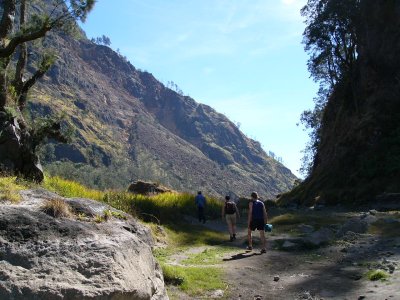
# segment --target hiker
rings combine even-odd
[[[249,201],[248,222],[248,245],[247,250],[253,250],[252,243],[252,233],[256,228],[260,234],[260,239],[262,244],[261,253],[266,253],[266,241],[265,237],[264,228],[265,224],[267,224],[267,213],[263,202],[259,200],[257,192],[251,192],[251,200]]]
[[[240,217],[239,212],[235,203],[236,202],[234,202],[230,200],[230,196],[226,195],[228,196],[225,196],[225,202],[223,206],[222,207],[222,217],[223,221],[225,219],[227,223],[230,236],[230,240],[231,242],[235,240],[236,240],[236,219]]]
[[[206,204],[206,198],[203,196],[201,191],[198,191],[197,195],[195,198],[195,203],[198,209],[198,216],[199,222],[203,222],[203,225],[206,221],[205,216],[205,212],[204,212]]]

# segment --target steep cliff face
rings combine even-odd
[[[374,199],[377,194],[400,192],[400,132],[400,60],[398,54],[400,50],[400,3],[396,1],[377,1],[363,0],[361,4],[362,22],[357,30],[360,46],[357,50],[358,56],[353,76],[336,87],[326,106],[322,122],[321,139],[312,172],[305,182],[292,193],[290,198],[310,205],[314,203],[315,197],[320,196],[321,201],[335,203],[339,201],[348,202],[364,201]]]
[[[31,96],[31,108],[34,116],[62,112],[75,129],[74,142],[68,145],[47,145],[42,152],[45,168],[54,174],[59,174],[103,187],[127,187],[130,180],[138,178],[148,180],[157,181],[176,190],[191,191],[201,189],[214,195],[222,195],[228,192],[240,195],[256,190],[266,197],[270,197],[282,192],[289,190],[296,178],[290,171],[281,164],[266,155],[259,143],[248,138],[230,121],[207,105],[200,104],[190,97],[183,96],[168,88],[154,78],[150,73],[137,70],[123,57],[106,46],[97,45],[84,38],[76,39],[66,36],[53,34],[47,38],[47,44],[55,48],[59,54],[59,59]],[[115,181],[104,179],[106,173]],[[94,175],[89,179],[89,173]]]

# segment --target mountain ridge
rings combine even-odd
[[[122,56],[106,46],[95,44],[84,37],[78,40],[66,35],[50,34],[45,43],[53,46],[59,54],[59,59],[35,89],[31,97],[31,107],[33,117],[62,110],[68,121],[75,129],[74,143],[70,145],[51,144],[45,147],[42,153],[44,163],[52,174],[58,173],[72,177],[67,170],[62,171],[57,162],[61,160],[90,165],[94,168],[107,167],[117,164],[126,169],[122,186],[126,186],[134,178],[157,181],[172,188],[185,191],[202,190],[213,195],[234,194],[243,196],[255,189],[268,198],[290,189],[296,177],[284,166],[266,155],[259,143],[245,136],[228,118],[206,105],[198,103],[190,97],[181,95],[165,86],[150,73],[139,71]]]

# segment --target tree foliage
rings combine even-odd
[[[303,42],[305,46],[305,50],[309,53],[310,57],[308,61],[308,69],[313,79],[321,85],[317,96],[314,100],[315,104],[314,110],[309,110],[302,113],[301,118],[301,122],[305,124],[306,128],[311,129],[310,138],[311,140],[305,150],[305,154],[301,171],[304,173],[309,173],[311,169],[313,161],[320,139],[320,127],[325,105],[333,90],[336,85],[346,79],[351,78],[357,57],[357,47],[359,43],[357,36],[357,25],[360,21],[360,0],[308,0],[307,4],[302,8],[301,13],[305,20],[306,28],[303,34]]]
[[[306,28],[303,34],[304,39],[305,49],[310,55],[308,63],[308,68],[313,79],[329,87],[332,87],[351,71],[357,56],[357,35],[356,31],[359,13],[359,4],[360,0],[309,0],[307,4],[302,8],[301,12],[302,16],[306,17]]]
[[[36,1],[16,0],[4,0],[0,2],[3,9],[0,24],[0,110],[4,110],[4,107],[9,104],[10,97],[17,102],[20,109],[24,109],[26,102],[26,95],[29,90],[39,78],[43,76],[50,67],[54,61],[54,56],[44,55],[37,71],[28,79],[24,79],[24,71],[28,62],[27,47],[27,43],[44,37],[49,31],[59,29],[65,29],[76,20],[85,20],[87,14],[92,8],[94,4],[95,0],[74,0],[66,1],[60,0],[46,1],[45,4],[44,12],[37,14],[31,13],[27,18],[27,9]],[[15,69],[15,77],[12,79],[7,76],[10,72],[9,67],[10,63],[14,56],[17,56],[17,63]]]
[[[92,38],[91,40],[92,42],[97,44],[100,45],[110,46],[111,45],[111,41],[110,38],[104,35],[100,36],[102,37]]]
[[[23,117],[23,112],[26,107],[29,91],[40,78],[46,73],[56,60],[56,55],[48,50],[38,55],[28,55],[32,42],[41,40],[51,31],[59,30],[66,31],[74,26],[77,20],[84,21],[89,11],[93,8],[95,0],[48,0],[44,1],[28,0],[0,0],[0,112],[5,113],[10,112],[10,106],[15,113],[16,121],[23,132],[21,135],[23,147],[30,154],[22,156],[36,159],[35,153],[37,145],[47,137],[54,138],[65,143],[66,139],[61,130],[61,123],[57,119],[44,121],[38,128],[30,128]],[[36,70],[26,71],[28,64],[31,68],[36,64]],[[31,60],[39,58],[35,63]]]

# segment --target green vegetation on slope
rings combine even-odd
[[[77,197],[88,198],[107,203],[115,208],[139,217],[144,220],[160,222],[164,224],[173,221],[181,220],[183,214],[194,216],[196,212],[194,204],[194,196],[189,194],[168,193],[160,194],[153,196],[147,196],[121,191],[112,191],[114,190],[102,191],[88,188],[83,185],[73,181],[63,179],[59,177],[46,177],[43,184],[46,189],[53,191],[65,197]],[[220,212],[221,203],[216,199],[208,197],[207,215],[212,218],[219,216]]]

